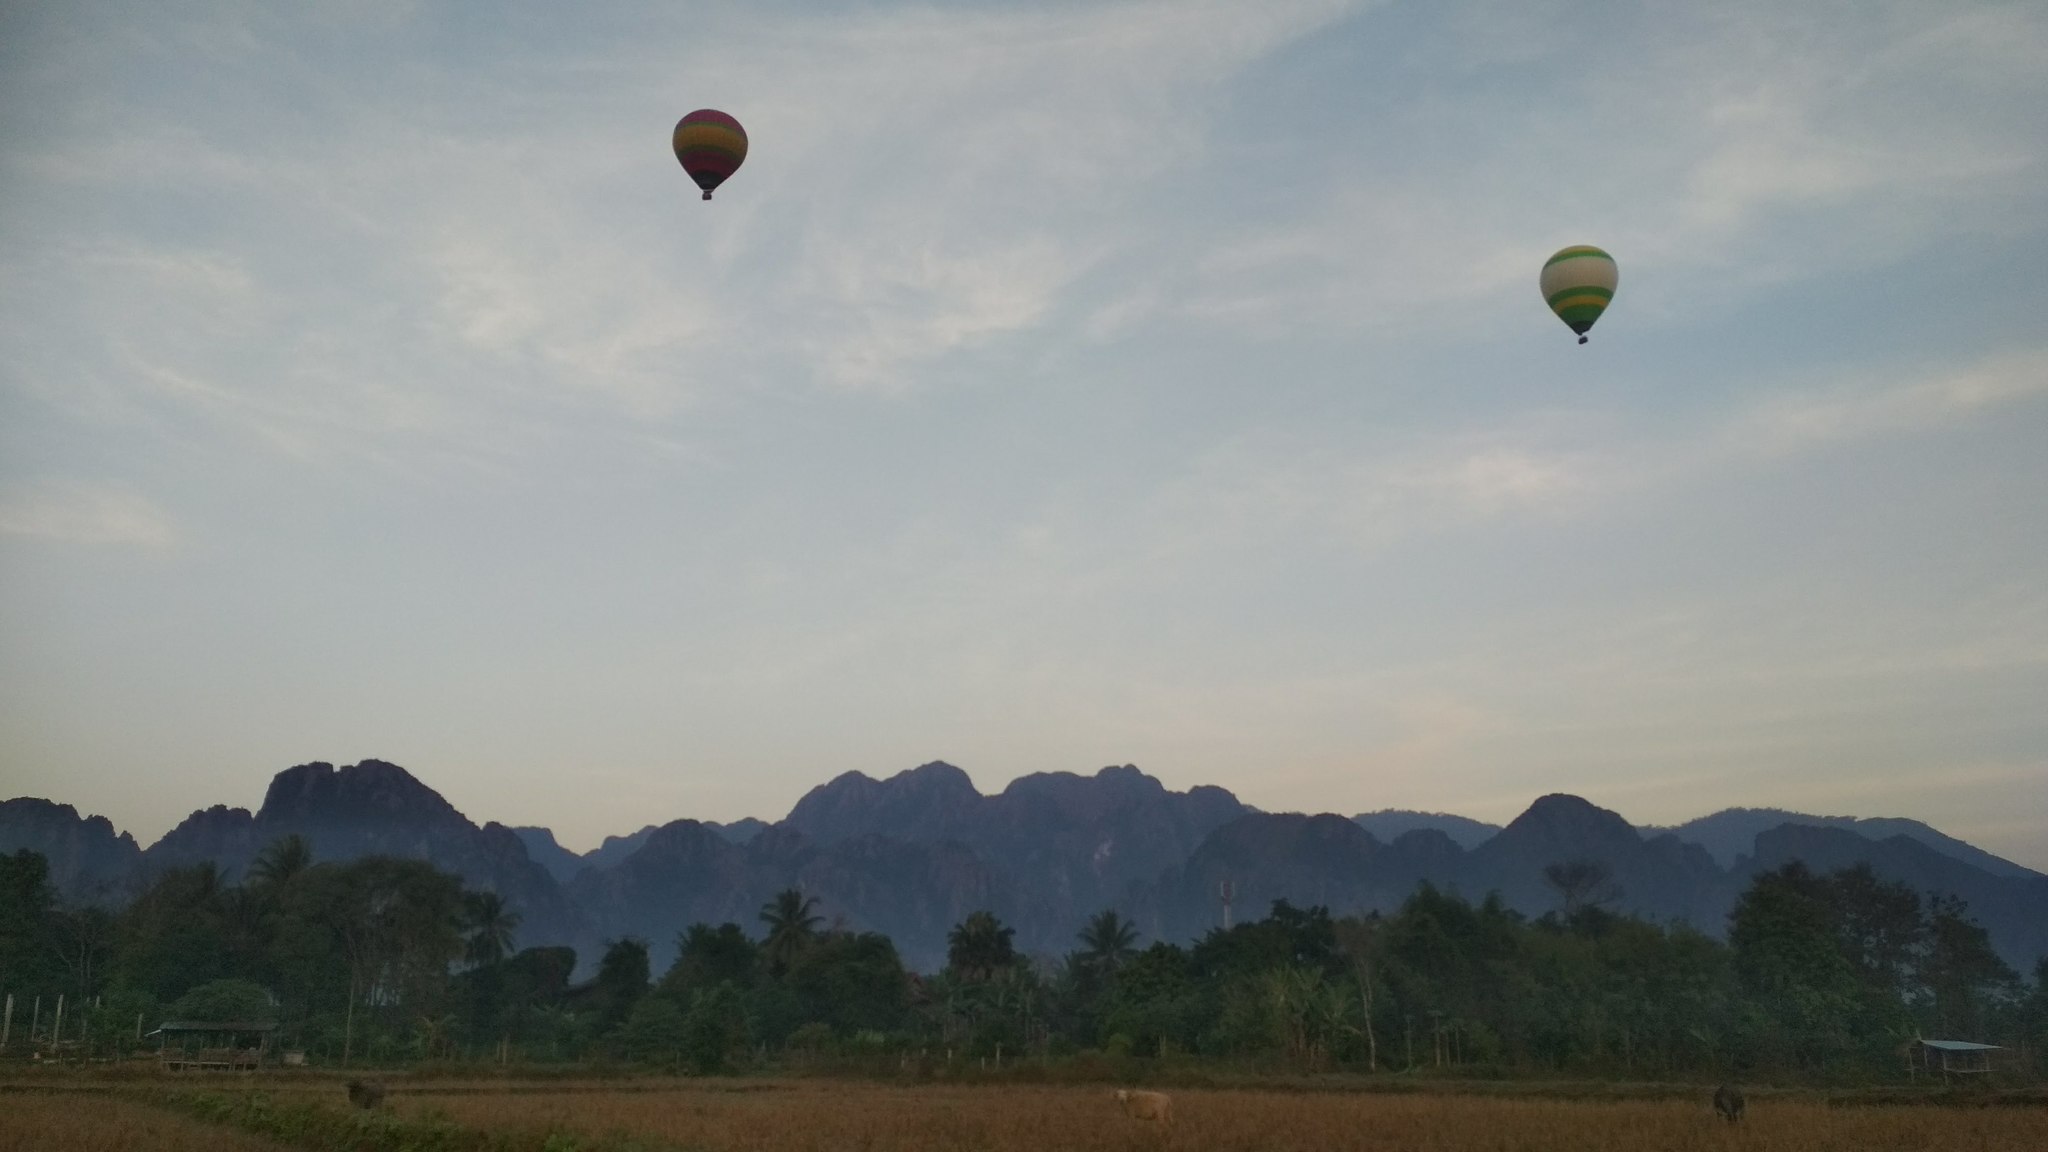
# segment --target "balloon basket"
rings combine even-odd
[[[702,193],[702,200],[709,201],[712,199],[712,191],[707,190]]]

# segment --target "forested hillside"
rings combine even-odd
[[[331,1063],[473,1058],[510,1061],[627,1060],[713,1072],[768,1060],[1054,1059],[1082,1053],[1242,1062],[1306,1070],[1460,1068],[1472,1073],[1865,1078],[1903,1076],[1902,1044],[1919,1034],[2001,1043],[2031,1062],[2048,1046],[2048,959],[2023,976],[2001,960],[1960,900],[1922,897],[1859,866],[1819,875],[1796,862],[1756,876],[1734,905],[1727,940],[1611,912],[1597,877],[1562,867],[1545,876],[1571,909],[1530,919],[1492,897],[1476,904],[1424,884],[1388,915],[1340,916],[1281,900],[1229,929],[1213,928],[1188,945],[1154,939],[1108,908],[1070,927],[1070,945],[1054,958],[1020,954],[1012,927],[984,909],[951,923],[942,967],[914,973],[888,935],[832,926],[812,898],[790,888],[717,923],[693,922],[672,941],[673,963],[652,965],[649,940],[624,936],[601,947],[592,979],[571,983],[577,957],[566,947],[523,947],[524,925],[502,900],[422,861],[370,856],[343,863],[315,862],[304,838],[292,834],[265,845],[237,884],[208,861],[166,869],[120,911],[58,904],[43,856],[25,850],[0,859],[0,971],[15,1005],[10,1053],[118,1053],[162,1020],[276,1020],[286,1043]]]

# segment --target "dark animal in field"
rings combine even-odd
[[[347,1092],[350,1102],[357,1107],[368,1110],[377,1108],[382,1102],[386,1089],[380,1080],[350,1080],[347,1084]]]
[[[1716,1089],[1713,1098],[1713,1107],[1716,1113],[1728,1122],[1733,1123],[1743,1118],[1745,1106],[1744,1096],[1739,1089],[1731,1085],[1723,1084]]]

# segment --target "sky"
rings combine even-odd
[[[476,820],[548,825],[576,849],[654,821],[779,816],[809,788],[849,769],[880,776],[944,758],[993,792],[1018,775],[1134,763],[1176,788],[1219,783],[1266,810],[1427,809],[1505,822],[1545,792],[1574,792],[1647,825],[1740,805],[1920,819],[2022,863],[2048,870],[2048,8],[2031,3],[1774,0],[1702,4],[1232,2],[507,4],[131,2],[0,4],[0,795],[43,795],[106,816],[147,844],[199,805],[257,805],[273,773],[306,760],[399,762]],[[1544,257],[1577,242],[1606,247],[1621,268],[1616,301],[1581,348],[1536,291]],[[668,149],[674,120],[701,106],[738,116],[752,142],[744,167],[705,204]]]

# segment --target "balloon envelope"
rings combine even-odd
[[[1549,258],[1541,273],[1540,288],[1549,306],[1585,343],[1585,334],[1597,320],[1611,301],[1618,282],[1618,268],[1611,256],[1595,246],[1578,245],[1562,249]]]
[[[711,109],[701,109],[690,113],[677,122],[673,135],[673,149],[683,168],[703,190],[703,199],[709,200],[713,190],[736,171],[745,159],[749,143],[745,131],[736,119],[726,113]]]

